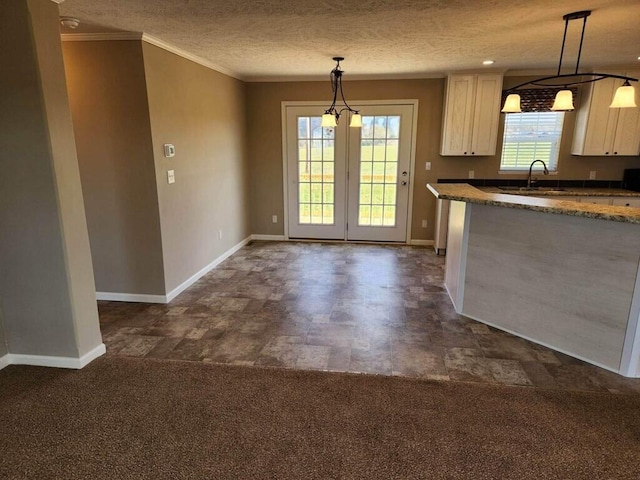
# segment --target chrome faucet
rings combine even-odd
[[[527,181],[527,189],[531,189],[532,177],[532,169],[535,163],[539,162],[543,164],[544,169],[543,171],[544,175],[548,175],[550,173],[549,172],[546,165],[544,161],[537,159],[532,162],[530,166]]]

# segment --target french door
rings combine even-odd
[[[348,118],[343,117],[339,125],[331,129],[321,127],[322,106],[286,106],[284,119],[286,150],[286,174],[288,217],[288,237],[295,238],[353,240],[399,242],[406,242],[411,171],[410,169],[413,144],[414,118],[414,104],[361,106],[363,128],[348,128]]]

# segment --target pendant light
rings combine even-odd
[[[574,109],[572,92],[569,87],[598,81],[609,78],[624,80],[624,84],[617,89],[612,102],[609,108],[623,108],[636,107],[635,96],[635,89],[629,82],[637,82],[638,79],[624,76],[605,73],[579,73],[579,66],[583,43],[587,19],[591,14],[591,10],[586,10],[568,14],[563,16],[565,23],[564,33],[557,74],[553,76],[544,77],[531,81],[526,82],[505,90],[508,95],[503,108],[501,112],[508,113],[520,112],[520,99],[516,91],[527,86],[550,87],[560,87],[551,110],[556,111],[568,111]],[[564,54],[568,25],[570,21],[583,19],[579,48],[574,73],[568,74],[561,74],[562,63]]]
[[[344,97],[342,82],[342,76],[344,71],[340,69],[340,62],[345,59],[342,57],[333,57],[333,60],[336,61],[336,66],[330,73],[330,78],[333,94],[333,100],[331,106],[323,113],[321,126],[324,127],[331,128],[336,127],[342,114],[342,112],[346,110],[351,113],[350,127],[362,127],[362,118],[359,111],[352,109],[347,103]],[[339,91],[344,107],[339,110],[336,107],[338,92]]]
[[[635,99],[635,91],[634,87],[630,85],[628,79],[624,84],[617,89],[612,102],[609,108],[624,108],[637,107]]]
[[[569,90],[559,90],[556,95],[553,106],[551,108],[552,111],[569,111],[574,110],[573,99],[573,93]]]
[[[521,112],[521,105],[520,103],[521,99],[519,94],[512,93],[507,96],[503,109],[501,111],[504,113],[517,113]]]

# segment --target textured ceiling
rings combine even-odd
[[[557,67],[564,26],[562,15],[586,9],[594,10],[587,23],[581,67],[640,64],[640,27],[640,0],[297,0],[67,0],[59,6],[61,15],[74,16],[91,25],[91,32],[100,26],[113,30],[144,32],[219,66],[245,80],[325,77],[334,64],[330,57],[338,55],[346,57],[342,65],[350,78],[417,77],[480,68],[482,60],[493,59],[496,63],[490,68],[500,70],[553,69]],[[564,65],[574,67],[582,21],[570,21]]]

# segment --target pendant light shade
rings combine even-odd
[[[520,99],[520,95],[516,94],[509,94],[506,99],[503,109],[501,111],[504,113],[520,113],[521,111]]]
[[[350,125],[348,126],[353,127],[362,127],[362,118],[360,114],[358,113],[354,113],[351,117]]]
[[[637,107],[635,99],[635,91],[634,87],[629,84],[629,81],[627,81],[617,89],[612,102],[609,108],[626,108]]]
[[[329,113],[325,113],[322,117],[322,121],[321,126],[324,128],[332,128],[337,126],[337,122],[335,116]]]
[[[573,96],[571,90],[561,90],[557,92],[553,106],[551,108],[552,111],[567,111],[574,110],[573,100]]]

